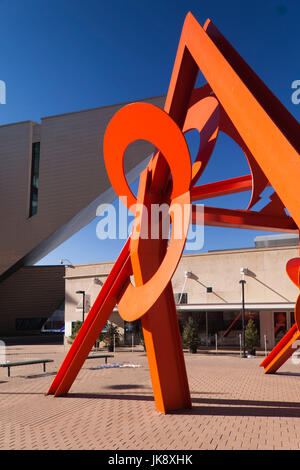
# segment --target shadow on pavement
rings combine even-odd
[[[236,416],[278,417],[289,417],[300,418],[300,403],[292,402],[257,401],[253,400],[223,399],[193,398],[192,401],[193,405],[192,409],[186,409],[170,412],[167,414],[182,415],[197,415]],[[108,394],[70,393],[64,397],[68,399],[75,398],[107,399],[112,400],[121,400],[154,401],[153,396],[142,394]]]

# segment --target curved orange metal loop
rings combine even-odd
[[[172,233],[170,243],[162,263],[154,275],[144,285],[134,286],[129,281],[120,298],[118,305],[119,314],[125,321],[133,321],[139,318],[149,310],[158,298],[172,278],[183,251],[190,221],[190,188],[192,171],[189,150],[183,134],[177,125],[167,113],[151,104],[145,103],[136,103],[126,106],[117,112],[108,125],[104,139],[104,157],[109,178],[115,191],[131,211],[138,201],[131,191],[126,180],[123,164],[124,152],[129,144],[138,139],[142,139],[152,142],[159,150],[168,163],[173,180],[171,203],[169,211],[172,221]],[[181,211],[176,221],[174,215]],[[180,226],[180,236],[178,236],[178,221]],[[143,179],[144,186],[145,184],[144,195],[146,190],[146,183]],[[124,196],[128,197],[125,201]]]
[[[269,184],[267,179],[228,116],[209,86],[206,85],[193,91],[190,104],[183,129],[184,134],[192,129],[197,129],[200,134],[200,144],[197,156],[192,167],[192,182],[191,187],[195,184],[202,174],[210,158],[215,146],[218,137],[219,131],[223,132],[235,142],[239,146],[246,156],[252,177],[252,191],[250,200],[248,204],[247,210],[250,210],[258,201],[262,192]]]
[[[288,261],[286,265],[286,271],[289,277],[294,284],[299,288],[300,288],[300,259],[298,256],[297,258],[293,258]]]
[[[212,153],[218,136],[220,115],[220,106],[218,100],[213,96],[208,96],[204,98],[201,98],[189,107],[182,132],[185,133],[192,129],[197,129],[200,134],[200,144],[196,158],[192,168],[192,180],[191,187],[195,184],[200,177],[204,170]]]
[[[249,210],[259,201],[261,192],[269,185],[268,180],[260,168],[249,149],[245,144],[243,140],[235,127],[232,122],[223,108],[221,108],[220,119],[220,130],[234,140],[244,153],[247,159],[249,167],[251,172],[252,178],[252,191],[250,200],[248,205],[247,210]]]
[[[104,158],[108,176],[113,187],[120,198],[127,206],[130,210],[136,203],[136,198],[130,189],[125,176],[123,160],[125,151],[129,144],[137,140],[142,139],[150,142],[158,148],[172,169],[173,185],[171,200],[190,190],[191,177],[191,164],[189,150],[183,134],[173,119],[163,110],[149,103],[134,103],[125,106],[116,113],[108,124],[104,138],[103,147]]]
[[[129,282],[118,303],[118,310],[121,317],[126,321],[134,321],[142,317],[153,305],[169,283],[176,269],[182,254],[187,236],[190,220],[190,192],[188,191],[172,200],[169,211],[172,223],[172,231],[170,243],[164,258],[160,266],[153,276],[145,283],[140,286],[134,286]],[[175,218],[180,210],[179,218],[175,221]]]

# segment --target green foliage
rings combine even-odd
[[[76,321],[72,326],[72,332],[71,336],[67,338],[67,342],[68,344],[72,344],[78,333],[82,325],[82,322],[80,321]]]
[[[78,333],[82,325],[82,322],[80,321],[76,321],[72,327],[72,333],[71,338],[74,340]]]
[[[105,344],[109,347],[113,347],[115,340],[115,345],[118,345],[120,341],[120,336],[117,325],[115,325],[112,323],[108,323],[106,327],[106,332],[102,333],[101,334],[101,341],[103,340]]]
[[[250,318],[248,322],[247,323],[245,331],[245,341],[247,349],[249,353],[253,353],[256,345],[257,346],[258,345],[259,337],[258,333],[254,320]]]
[[[199,341],[198,338],[198,332],[194,321],[192,317],[188,317],[188,321],[184,327],[183,332],[183,340],[184,346],[185,346],[189,348],[191,352],[196,352]]]

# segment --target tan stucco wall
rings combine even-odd
[[[280,305],[293,304],[298,296],[298,290],[288,278],[285,269],[288,260],[298,255],[298,247],[282,247],[278,248],[255,248],[239,250],[210,252],[183,256],[174,275],[172,282],[174,293],[181,293],[182,289],[188,294],[188,305],[199,304],[214,304],[218,311],[230,304],[241,305],[240,268],[248,268],[250,275],[246,275],[245,296],[246,303],[276,304],[276,309],[268,308],[261,311],[260,320],[261,346],[264,347],[264,334],[268,336],[268,348],[273,347],[273,311],[280,309]],[[75,294],[76,290],[85,290],[91,297],[91,304],[93,303],[101,286],[94,284],[95,276],[104,282],[114,263],[95,263],[97,264],[77,265],[73,267],[66,267],[66,304],[65,321],[69,322],[82,319],[82,313],[75,309],[81,299],[81,295]],[[117,313],[114,313],[110,320],[122,326],[123,322]],[[185,271],[192,272],[193,278],[185,281]],[[213,287],[213,293],[206,293],[206,287]],[[292,311],[293,307],[281,310]]]
[[[254,275],[245,275],[245,302],[295,302],[298,294],[298,289],[289,279],[285,270],[287,261],[292,258],[298,256],[299,252],[298,247],[282,247],[280,248],[256,249],[225,251],[220,251],[183,256],[172,281],[174,292],[180,293],[183,287],[185,271],[192,272],[198,279],[187,279],[184,291],[188,293],[188,303],[215,303],[219,304],[232,303],[237,303],[241,301],[241,288],[239,284],[241,268],[248,268]],[[206,294],[206,286],[213,286],[213,293]]]
[[[94,263],[96,264],[76,265],[73,267],[66,266],[65,276],[65,314],[66,336],[69,336],[71,325],[71,323],[78,320],[82,321],[83,316],[82,307],[82,294],[76,294],[76,291],[81,290],[85,290],[87,299],[86,306],[89,302],[91,307],[92,306],[102,286],[94,282],[96,279],[104,283],[114,263]],[[123,329],[123,322],[117,313],[113,313],[110,318],[110,321],[114,321],[119,326]]]

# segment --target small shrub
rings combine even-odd
[[[183,342],[186,347],[188,347],[191,353],[196,353],[198,344],[199,343],[198,336],[197,328],[196,328],[192,317],[189,317],[188,321],[184,327],[183,332]]]
[[[114,343],[115,341],[115,345],[118,345],[120,341],[120,336],[117,325],[115,325],[112,323],[108,323],[106,327],[106,332],[101,334],[104,342],[108,348],[109,352],[113,350]]]
[[[245,341],[247,349],[249,354],[254,355],[255,355],[255,346],[259,345],[258,344],[259,338],[258,332],[254,321],[251,317],[247,323],[245,331]]]

